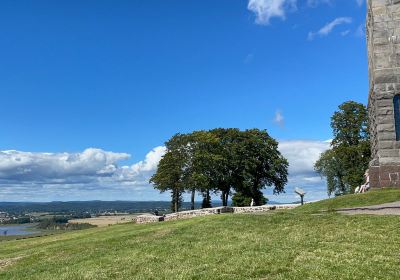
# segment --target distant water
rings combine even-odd
[[[32,225],[12,225],[10,226],[0,226],[0,236],[12,236],[25,235],[36,234],[40,232],[32,230]]]

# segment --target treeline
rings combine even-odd
[[[24,217],[19,217],[15,219],[5,220],[0,223],[2,224],[24,224],[29,223],[31,222],[31,218],[28,216],[22,216]]]
[[[82,217],[88,213],[93,215],[102,214],[106,212],[112,213],[117,212],[137,213],[150,212],[157,210],[162,211],[169,208],[169,202],[151,201],[82,201],[60,202],[55,202],[0,202],[0,212],[6,212],[11,215],[20,216],[30,213],[51,213],[52,215],[63,216],[68,215],[72,217]]]
[[[191,193],[191,208],[194,209],[196,191],[203,196],[202,207],[206,208],[211,207],[211,193],[219,194],[223,205],[227,206],[229,196],[233,194],[232,200],[234,206],[248,206],[253,199],[254,205],[262,205],[267,202],[261,190],[268,186],[273,186],[275,194],[282,193],[287,182],[288,168],[288,162],[281,154],[278,149],[278,142],[269,136],[266,130],[252,129],[243,131],[234,128],[226,129],[220,128],[207,131],[197,131],[186,134],[177,134],[165,143],[167,151],[159,163],[157,170],[150,180],[154,187],[162,192],[171,191],[171,209],[176,212],[180,209],[182,202],[182,195],[186,192]]]
[[[52,230],[78,230],[90,228],[94,227],[96,226],[86,223],[77,224],[73,223],[67,223],[69,222],[69,218],[68,217],[58,216],[54,216],[54,217],[41,220],[37,226],[37,228],[41,229]]]

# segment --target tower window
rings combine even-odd
[[[393,100],[394,104],[394,111],[395,125],[396,137],[396,141],[400,141],[400,95],[396,95]]]

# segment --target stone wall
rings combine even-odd
[[[393,99],[395,95],[400,94],[400,0],[368,0],[367,31],[369,71],[370,88],[369,95],[369,106],[370,126],[372,153],[373,158],[370,164],[370,177],[371,187],[375,188],[379,187],[400,186],[400,142],[396,141]]]
[[[147,215],[142,215],[138,216],[134,219],[135,223],[142,224],[151,223],[160,222],[164,220],[164,217],[162,216],[157,216],[149,214],[145,214]]]
[[[203,216],[220,214],[229,213],[256,213],[265,212],[278,209],[291,209],[300,205],[296,204],[288,204],[286,205],[269,205],[250,207],[221,207],[201,209],[187,211],[183,211],[175,213],[168,214],[163,216],[157,216],[148,214],[139,216],[136,218],[135,222],[139,224],[152,223],[164,221],[169,221],[186,219]]]

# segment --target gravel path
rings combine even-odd
[[[362,207],[349,208],[345,208],[339,209],[336,211],[339,213],[350,215],[362,214],[373,215],[400,215],[400,201],[397,202],[389,203],[378,205]]]

